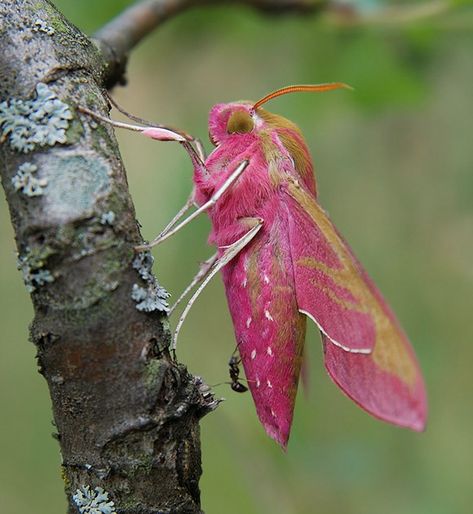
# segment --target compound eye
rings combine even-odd
[[[228,134],[241,133],[247,133],[252,131],[254,127],[254,123],[251,116],[247,111],[239,110],[232,113],[229,118],[227,124],[226,130]]]

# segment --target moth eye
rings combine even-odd
[[[253,130],[254,126],[253,120],[249,113],[245,111],[239,110],[241,111],[236,111],[231,114],[228,120],[226,130],[228,134],[241,133],[247,133]]]

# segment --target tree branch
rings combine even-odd
[[[45,0],[10,0],[0,5],[2,28],[0,35],[0,151],[1,177],[11,216],[24,280],[33,301],[35,314],[30,336],[36,346],[39,368],[48,383],[63,461],[63,474],[70,513],[91,512],[90,505],[114,503],[112,512],[149,514],[158,512],[201,513],[198,482],[201,473],[199,419],[217,405],[207,387],[171,359],[167,350],[170,338],[166,315],[165,293],[151,273],[151,257],[145,254],[138,258],[132,248],[142,241],[113,131],[79,115],[73,106],[83,103],[106,115],[108,107],[101,93],[106,66],[93,43],[64,18]]]
[[[125,72],[128,54],[138,43],[155,29],[170,18],[190,8],[208,5],[227,5],[240,4],[252,7],[268,14],[285,14],[289,13],[302,15],[328,13],[332,22],[337,25],[351,26],[376,24],[383,25],[401,25],[440,15],[452,9],[452,3],[445,0],[431,0],[424,3],[412,5],[383,6],[369,9],[364,9],[358,5],[342,0],[139,0],[132,6],[121,13],[97,32],[94,38],[103,55],[103,59],[107,64],[105,83],[109,89],[118,83],[125,84]]]
[[[169,19],[181,12],[194,7],[208,5],[221,5],[244,4],[268,13],[278,14],[283,13],[293,13],[300,14],[319,11],[323,10],[330,2],[326,0],[141,0],[124,11],[93,35],[108,65],[106,81],[109,89],[118,83],[123,83],[128,52],[156,28]]]

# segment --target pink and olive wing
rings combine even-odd
[[[369,413],[382,420],[421,432],[425,427],[427,415],[427,401],[424,381],[413,348],[393,313],[368,275],[358,264],[367,285],[379,307],[382,321],[379,325],[380,336],[377,340],[373,351],[370,355],[350,354],[332,344],[326,336],[322,335],[325,357],[325,366],[332,379],[348,396]]]
[[[380,419],[416,430],[422,430],[425,424],[427,407],[424,383],[413,349],[392,312],[373,283],[354,256],[316,200],[298,184],[290,182],[285,191],[289,222],[289,230],[298,308],[316,321],[322,331],[325,354],[325,365],[332,379],[345,393],[363,408]]]
[[[373,300],[372,295],[350,251],[324,212],[311,194],[296,181],[287,182],[283,193],[283,202],[288,212],[288,225],[295,280],[298,309],[314,320],[322,332],[336,345],[347,351],[357,353],[369,353],[373,350],[377,335],[376,323],[379,307]]]
[[[343,391],[350,398],[365,410],[377,418],[403,427],[407,427],[420,432],[425,428],[427,413],[427,405],[425,389],[421,374],[413,350],[404,335],[400,334],[393,335],[391,339],[382,339],[376,346],[372,354],[368,355],[358,354],[351,354],[335,346],[322,334],[325,356],[325,366],[331,378]]]
[[[288,235],[286,228],[287,220],[262,216],[265,221],[261,231],[247,247],[223,268],[222,272],[229,306],[233,321],[237,344],[258,415],[268,435],[277,441],[282,447],[286,447],[292,422],[294,406],[301,366],[306,323],[305,317],[299,313],[295,294]],[[273,209],[273,216],[277,209]]]

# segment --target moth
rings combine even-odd
[[[181,326],[194,301],[215,274],[221,270],[234,327],[237,346],[260,421],[269,436],[286,449],[292,423],[295,400],[301,372],[307,317],[320,329],[326,370],[333,381],[352,400],[376,418],[417,431],[424,430],[427,414],[426,393],[423,378],[412,346],[383,297],[318,202],[317,189],[311,156],[301,131],[293,122],[262,107],[266,102],[286,93],[328,91],[349,86],[342,83],[290,86],[274,91],[256,102],[241,101],[217,104],[210,110],[209,135],[214,148],[207,158],[195,138],[163,126],[152,127],[126,126],[154,139],[180,141],[192,159],[194,189],[186,204],[155,240],[137,249],[146,250],[171,236],[202,212],[207,212],[213,224],[208,242],[217,248],[216,254],[206,261],[177,303],[197,286],[178,323],[173,348]],[[190,216],[178,222],[193,204],[198,207]]]

